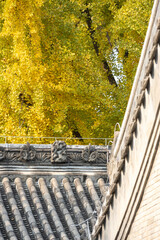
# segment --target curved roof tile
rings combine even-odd
[[[108,179],[105,160],[108,153],[107,147],[97,147],[93,149],[97,154],[97,158],[94,163],[87,162],[83,165],[84,159],[82,159],[83,150],[88,151],[88,147],[79,147],[79,146],[67,148],[68,160],[64,162],[59,162],[59,158],[53,163],[49,163],[50,153],[51,149],[50,146],[34,146],[28,145],[16,145],[3,146],[2,150],[6,152],[5,156],[0,163],[0,240],[4,239],[15,240],[65,240],[89,240],[103,201],[107,192]],[[22,160],[24,149],[30,151],[34,151],[34,159],[29,160],[26,158]],[[71,166],[69,160],[73,157],[72,154],[74,154]],[[44,158],[41,165],[40,156]],[[74,165],[74,160],[76,161]]]

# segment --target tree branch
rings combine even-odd
[[[99,55],[99,45],[97,41],[95,40],[94,35],[95,31],[92,27],[92,21],[90,12],[88,7],[87,7],[84,12],[86,13],[86,21],[88,28],[89,33],[92,40],[93,46],[97,55],[98,57]],[[104,58],[105,59],[101,60],[103,65],[103,67],[108,76],[108,79],[111,85],[113,85],[117,86],[116,80],[115,79],[110,68],[108,63],[106,59]]]

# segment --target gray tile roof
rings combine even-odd
[[[91,231],[96,221],[97,216],[100,212],[104,196],[107,190],[107,185],[102,177],[95,181],[92,177],[87,177],[86,181],[82,181],[82,179],[77,177],[71,182],[68,177],[62,178],[62,181],[57,181],[56,177],[50,177],[50,179],[46,181],[45,177],[40,177],[36,176],[30,177],[20,175],[13,177],[2,177],[0,184],[0,239],[26,239],[24,240],[33,239],[67,239],[88,239],[88,223],[89,225],[89,231]]]
[[[97,216],[100,212],[103,201],[108,190],[108,180],[105,163],[97,168],[95,163],[94,165],[81,166],[83,165],[68,166],[65,160],[64,164],[60,163],[59,165],[50,164],[39,166],[40,161],[35,165],[30,156],[30,162],[26,157],[26,161],[21,164],[21,160],[14,160],[12,163],[6,158],[8,150],[3,148],[2,150],[5,154],[0,163],[0,239],[9,239],[13,240],[17,239],[34,240],[48,239],[51,240],[55,239],[68,240],[81,240],[79,239],[87,240],[96,222]],[[19,151],[17,145],[16,148],[11,145],[9,151],[12,152],[12,156],[14,156],[14,151]],[[36,155],[37,150],[34,149]],[[102,148],[103,152],[105,154],[103,147]]]

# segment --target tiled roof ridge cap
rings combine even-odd
[[[159,0],[155,0],[145,40],[141,56],[135,78],[129,101],[125,115],[119,135],[114,137],[115,144],[112,148],[110,162],[108,165],[108,170],[110,181],[110,186],[104,201],[99,215],[91,235],[91,239],[95,239],[100,229],[108,211],[113,198],[113,196],[117,187],[117,184],[120,178],[121,170],[123,169],[125,158],[128,154],[129,145],[132,139],[133,133],[135,130],[137,123],[137,119],[139,116],[140,107],[144,100],[145,90],[150,79],[150,74],[152,70],[153,62],[155,58],[156,53],[159,39],[160,39],[160,17],[156,16],[158,7],[160,7],[160,3]],[[115,163],[113,168],[109,169],[112,164]],[[152,32],[156,33],[150,38]],[[157,28],[153,29],[153,27],[155,24]],[[147,62],[145,65],[144,63],[147,58]],[[109,170],[111,171],[109,174]]]
[[[22,164],[26,163],[32,165],[36,164],[38,165],[42,163],[43,165],[48,164],[52,165],[59,164],[64,165],[69,164],[75,165],[79,164],[94,165],[104,165],[107,163],[110,151],[110,145],[104,146],[90,145],[68,145],[63,141],[55,141],[54,143],[49,145],[41,144],[35,145],[37,144],[30,144],[28,141],[27,144],[0,144],[0,162],[6,162],[10,164]]]

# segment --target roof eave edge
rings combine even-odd
[[[139,81],[142,71],[143,67],[145,67],[144,65],[144,61],[147,53],[147,49],[149,44],[150,38],[151,33],[153,25],[154,25],[157,9],[159,2],[159,0],[155,0],[154,3],[152,10],[151,17],[149,23],[148,29],[146,35],[144,43],[142,50],[141,56],[139,62],[134,80],[133,85],[131,92],[126,110],[122,124],[120,132],[118,137],[117,142],[115,146],[113,154],[115,158],[116,158],[122,142],[126,128],[128,120],[129,120],[131,108],[132,108],[133,102],[135,98],[135,95]]]

